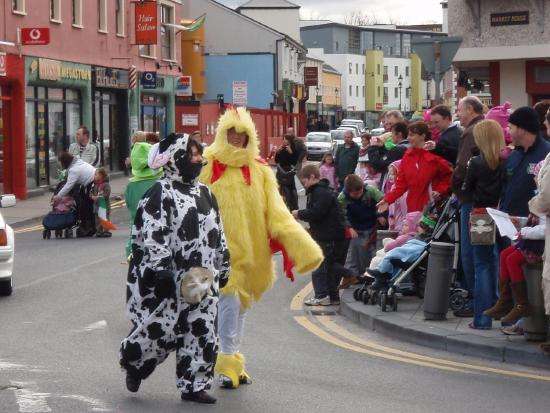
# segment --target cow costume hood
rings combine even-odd
[[[165,177],[174,181],[179,181],[185,183],[194,184],[202,168],[202,163],[195,163],[191,162],[192,155],[191,148],[189,144],[190,140],[189,135],[172,133],[159,143],[158,152],[151,165],[155,169],[163,167]],[[202,151],[202,146],[198,144],[196,146],[200,153]]]

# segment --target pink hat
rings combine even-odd
[[[422,212],[421,211],[417,211],[415,212],[411,212],[407,213],[404,219],[404,223],[406,223],[408,227],[408,232],[414,232],[416,231],[416,227],[422,216]]]
[[[510,143],[512,140],[509,130],[508,120],[512,106],[511,102],[507,101],[501,106],[496,106],[490,109],[485,116],[485,118],[497,121],[501,126],[503,130],[506,143]]]

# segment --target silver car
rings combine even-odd
[[[332,153],[334,147],[334,143],[329,132],[311,132],[306,135],[305,143],[307,150],[307,160],[321,160],[323,156],[327,153]]]

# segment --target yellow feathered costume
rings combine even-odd
[[[265,291],[273,286],[275,278],[270,239],[274,239],[285,248],[298,273],[306,273],[318,268],[323,259],[322,251],[301,225],[292,217],[279,194],[276,180],[273,172],[269,166],[257,160],[259,153],[259,144],[254,123],[249,113],[245,108],[240,107],[236,109],[228,109],[219,119],[214,143],[205,150],[204,157],[208,162],[201,172],[200,180],[211,188],[217,200],[230,253],[230,274],[228,283],[222,290],[222,294],[238,294],[243,308],[247,309],[255,302],[259,301]],[[246,132],[249,141],[245,148],[237,148],[227,142],[227,131],[234,127],[238,133]],[[218,177],[214,171],[216,164],[223,167],[223,173]],[[244,170],[247,166],[250,178],[248,183]]]

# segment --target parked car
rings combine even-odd
[[[385,133],[385,129],[383,128],[375,128],[370,131],[371,136],[379,136]]]
[[[307,160],[320,160],[327,153],[332,153],[334,148],[334,143],[329,132],[311,132],[306,135],[305,142],[307,150]]]
[[[8,225],[7,225],[1,213],[0,214],[0,296],[8,296],[12,294],[13,286],[12,277],[13,279],[14,255],[15,244],[14,239],[14,230]],[[0,195],[0,208],[4,208],[14,206],[16,203],[15,195]]]
[[[341,123],[341,126],[351,125],[359,127],[358,128],[360,133],[363,133],[365,130],[365,126],[363,120],[357,119],[343,119]]]

